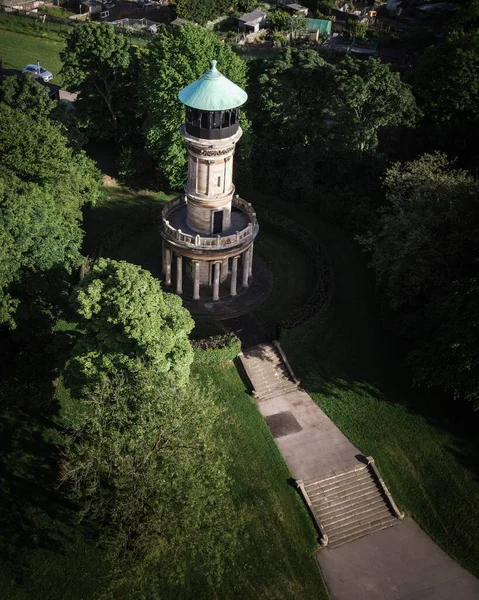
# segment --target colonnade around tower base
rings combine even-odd
[[[184,269],[185,263],[190,263],[193,287],[192,300],[200,300],[200,289],[210,288],[212,301],[218,301],[220,297],[220,282],[230,276],[229,289],[229,296],[236,297],[238,289],[248,288],[252,276],[253,256],[253,243],[239,254],[226,259],[222,258],[217,260],[209,258],[204,260],[185,257],[163,242],[163,255],[162,268],[164,285],[168,288],[172,288],[172,273],[176,274],[174,288],[169,290],[183,296],[184,290]],[[200,267],[202,263],[211,266],[212,270],[211,285],[200,282]],[[241,279],[239,284],[238,275]]]

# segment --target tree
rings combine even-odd
[[[177,96],[179,91],[203,75],[210,67],[210,61],[215,58],[218,62],[218,69],[227,77],[243,88],[246,86],[246,66],[244,61],[236,55],[228,45],[221,42],[215,34],[195,26],[187,25],[170,29],[163,27],[151,43],[148,54],[145,58],[141,84],[140,109],[144,118],[143,130],[147,148],[154,160],[159,162],[162,171],[172,188],[180,189],[186,178],[186,146],[179,132],[180,128],[184,121],[184,108]],[[243,115],[242,125],[245,130],[249,126]]]
[[[192,379],[187,389],[173,385],[154,368],[139,370],[132,380],[118,372],[104,378],[79,401],[82,409],[77,420],[65,434],[67,444],[61,468],[62,480],[80,503],[81,515],[99,528],[101,540],[113,565],[115,597],[124,597],[128,590],[135,589],[135,597],[157,598],[162,583],[181,584],[186,575],[200,575],[214,581],[220,580],[226,562],[234,552],[237,524],[229,491],[227,472],[230,460],[224,452],[218,430],[222,412],[215,404],[211,390],[203,389]]]
[[[387,203],[381,210],[376,231],[360,239],[360,243],[371,253],[370,265],[375,271],[379,285],[392,308],[421,306],[436,293],[473,267],[473,263],[477,254],[477,241],[479,233],[479,182],[475,180],[465,171],[456,169],[445,155],[437,153],[432,155],[424,155],[415,161],[403,164],[397,163],[388,170],[384,179]]]
[[[95,24],[91,23],[74,28],[68,37],[65,49],[61,54],[63,64],[61,75],[65,86],[80,93],[79,104],[85,114],[90,114],[93,128],[97,128],[97,136],[118,138],[118,123],[119,113],[118,104],[122,98],[122,87],[125,82],[125,75],[129,66],[131,57],[129,40],[124,36],[116,33],[114,25],[108,24]]]
[[[479,343],[477,328],[479,289],[477,282],[477,267],[479,255],[479,183],[467,172],[459,169],[443,154],[423,155],[414,162],[395,165],[388,170],[384,181],[387,203],[381,210],[376,231],[358,240],[371,254],[370,266],[375,270],[379,286],[391,306],[397,313],[397,323],[402,333],[409,341],[411,349],[409,360],[417,384],[427,387],[435,387],[459,397],[479,402],[479,381],[476,371]]]
[[[178,385],[187,381],[193,356],[188,336],[194,324],[187,310],[182,307],[181,299],[176,295],[163,293],[159,281],[148,272],[133,264],[105,259],[101,259],[91,266],[74,293],[72,302],[79,328],[86,333],[76,345],[69,368],[69,377],[74,387],[94,384],[105,375],[121,370],[127,373],[135,373],[145,364]]]
[[[56,104],[49,98],[48,88],[37,81],[27,74],[24,74],[19,77],[13,76],[4,78],[0,83],[0,102],[6,104],[12,108],[33,118],[45,119],[49,117]]]
[[[75,153],[68,146],[68,141],[63,134],[61,127],[45,119],[34,119],[5,105],[0,105],[0,151],[3,167],[23,181],[38,184],[55,195],[58,208],[78,220],[81,216],[81,206],[86,203],[94,204],[100,196],[101,177],[93,162],[83,152]]]
[[[439,388],[452,394],[456,398],[464,398],[474,403],[475,407],[479,409],[479,373],[477,367],[479,361],[479,279],[475,277],[465,277],[446,287],[414,316],[410,323],[415,329],[418,340],[408,359],[413,369],[416,383],[422,386]]]
[[[83,233],[80,227],[82,206],[87,202],[94,202],[100,193],[101,178],[92,161],[82,153],[74,154],[58,127],[45,118],[32,118],[14,110],[4,104],[0,104],[0,154],[2,158],[2,168],[0,172],[0,228],[1,232],[0,255],[0,321],[15,326],[22,296],[25,300],[21,315],[28,317],[34,304],[45,311],[57,295],[64,293],[63,280],[81,261],[80,249]],[[48,273],[55,269],[56,285],[52,286]]]
[[[214,0],[175,0],[175,8],[177,16],[204,25],[209,21],[212,20],[220,14],[217,10]]]
[[[308,205],[327,219],[355,228],[368,226],[380,192],[377,182],[382,168],[382,158],[375,153],[379,129],[410,124],[415,112],[414,100],[408,87],[378,61],[354,62],[347,60],[335,65],[328,64],[315,52],[287,48],[273,59],[262,62],[254,61],[250,91],[255,139],[253,163],[257,173],[257,179],[268,193],[274,192]]]
[[[425,149],[435,150],[439,148],[455,156],[459,156],[470,164],[475,164],[478,153],[476,140],[479,134],[479,33],[475,31],[468,34],[462,33],[454,33],[425,52],[420,58],[412,74],[411,79],[418,103],[424,114],[421,124],[422,126]]]
[[[412,127],[415,123],[418,113],[414,97],[409,86],[402,82],[398,73],[391,72],[388,65],[383,64],[379,59],[370,58],[366,61],[357,61],[348,56],[332,71],[332,97],[328,107],[332,124],[332,129],[338,141],[346,147],[361,153],[367,150],[375,150],[378,143],[378,129],[386,127]]]
[[[300,30],[306,27],[306,18],[291,15],[281,10],[274,10],[269,14],[269,18],[272,28],[277,31],[288,33]]]
[[[415,91],[418,96],[425,113],[438,123],[456,122],[460,119],[477,122],[479,118],[479,33],[475,32],[470,34],[455,34],[450,36],[443,42],[427,50],[420,58],[415,69],[413,79]]]
[[[80,227],[59,211],[54,196],[37,184],[23,182],[4,170],[0,174],[0,322],[15,326],[14,315],[19,305],[18,286],[25,274],[45,272],[55,267],[64,267],[68,270],[81,263],[80,247],[82,239],[82,233]]]
[[[461,30],[468,31],[477,31],[479,24],[479,0],[465,0],[457,6],[457,9],[453,17],[450,22],[450,30],[455,31]]]

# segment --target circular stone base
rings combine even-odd
[[[212,290],[209,288],[202,288],[202,297],[198,300],[183,298],[183,304],[192,314],[197,315],[206,316],[210,318],[219,320],[228,319],[248,313],[264,301],[265,301],[271,292],[273,287],[273,277],[266,265],[261,259],[255,256],[253,260],[253,276],[250,280],[250,285],[246,288],[241,287],[241,272],[238,272],[238,285],[237,294],[234,298],[226,294],[226,288],[218,301],[212,301]],[[169,291],[166,287],[164,291]]]

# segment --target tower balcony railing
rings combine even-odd
[[[187,202],[185,197],[181,196],[171,201],[165,205],[162,211],[163,232],[166,238],[181,245],[192,248],[201,249],[209,249],[233,247],[249,239],[254,239],[258,231],[258,225],[255,212],[251,204],[242,199],[236,195],[232,201],[232,206],[238,208],[249,217],[250,221],[247,226],[242,230],[227,234],[214,234],[207,236],[195,235],[187,233],[172,226],[168,218],[173,212],[187,206]]]

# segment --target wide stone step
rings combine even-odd
[[[350,533],[349,535],[341,536],[337,538],[329,539],[328,546],[333,549],[346,543],[351,542],[364,536],[381,530],[392,526],[396,524],[398,520],[392,516],[391,518],[378,525],[374,527],[361,529],[354,533]]]
[[[310,499],[318,499],[322,498],[332,500],[340,496],[351,492],[355,490],[360,490],[365,487],[376,485],[369,475],[351,479],[344,482],[340,485],[335,486],[325,490],[321,488],[317,488],[311,491],[307,489]]]
[[[313,494],[318,491],[321,491],[325,493],[333,492],[335,490],[340,489],[352,482],[371,479],[370,473],[366,470],[362,470],[348,475],[350,476],[340,476],[336,479],[327,481],[326,482],[320,481],[311,484],[305,483],[305,488],[308,492],[308,494]]]
[[[349,471],[345,471],[340,473],[333,474],[325,478],[319,479],[314,478],[303,482],[306,489],[312,489],[316,487],[328,487],[349,479],[353,479],[363,474],[369,474],[367,467],[362,467],[359,469],[354,469]]]
[[[321,522],[326,526],[334,521],[337,517],[353,515],[359,512],[364,508],[378,509],[384,507],[388,508],[388,506],[382,497],[378,497],[370,498],[369,496],[365,499],[355,501],[348,505],[334,508],[328,511],[322,511],[319,513],[321,517]]]
[[[263,394],[258,394],[260,402],[261,401],[265,401],[270,399],[279,395],[284,395],[293,392],[297,390],[297,386],[296,385],[292,385],[290,386],[281,388],[280,390],[274,390],[269,393]]]
[[[392,519],[395,523],[398,519],[387,511],[382,513],[372,514],[367,519],[366,517],[355,521],[343,522],[328,531],[327,532],[329,538],[336,539],[339,537],[344,537],[353,533],[360,529],[370,529],[382,524],[390,521]]]
[[[372,507],[363,506],[362,508],[353,513],[343,514],[338,514],[332,519],[325,523],[321,521],[327,533],[339,527],[349,525],[352,523],[357,523],[361,521],[368,522],[377,518],[381,518],[385,516],[392,516],[387,506],[379,507],[378,506]]]
[[[343,506],[350,504],[355,498],[364,498],[374,496],[379,494],[379,491],[377,487],[371,485],[359,491],[361,493],[355,492],[348,494],[344,494],[343,496],[337,497],[330,501],[322,499],[312,502],[313,506],[319,511],[326,511],[331,508]]]

